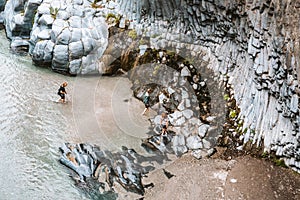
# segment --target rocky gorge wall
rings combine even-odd
[[[1,17],[6,29],[8,38],[12,40],[11,47],[28,51],[37,65],[46,65],[57,71],[75,74],[98,73],[102,74],[111,70],[104,69],[103,65],[109,66],[113,59],[105,62],[102,57],[108,42],[108,29],[110,25],[107,21],[108,15],[113,16],[117,19],[119,28],[133,30],[135,34],[149,38],[148,48],[173,50],[180,55],[192,58],[202,59],[207,62],[207,67],[213,70],[221,81],[227,81],[232,88],[232,94],[236,100],[240,110],[238,118],[242,123],[242,133],[239,138],[244,142],[263,147],[265,151],[274,153],[278,156],[283,158],[286,164],[300,173],[299,92],[298,78],[300,57],[299,21],[300,1],[284,0],[222,0],[170,0],[166,1],[154,0],[131,0],[99,1],[77,0],[70,1],[32,0],[27,1],[16,0],[0,1]],[[234,135],[237,130],[232,130]],[[199,68],[204,66],[195,66]]]
[[[196,1],[146,1],[120,1],[121,5],[120,13],[125,13],[129,21],[139,21],[135,27],[137,32],[150,36],[151,47],[158,49],[172,49],[181,56],[188,51],[190,55],[208,62],[207,67],[213,69],[220,79],[227,81],[231,85],[234,96],[240,109],[239,118],[242,122],[242,134],[240,138],[245,144],[249,142],[258,147],[263,147],[266,152],[274,152],[277,156],[282,157],[287,165],[299,172],[300,158],[299,144],[300,140],[299,127],[299,79],[297,75],[299,71],[299,33],[300,29],[299,18],[300,1]],[[137,17],[133,8],[140,8],[142,15]],[[199,54],[206,55],[199,58]],[[236,130],[231,131],[236,135]]]

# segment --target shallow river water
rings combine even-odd
[[[30,57],[19,56],[9,53],[9,43],[6,38],[4,31],[0,31],[0,38],[1,51],[0,56],[0,200],[13,199],[65,199],[89,199],[78,190],[71,179],[65,166],[61,165],[58,161],[61,154],[58,148],[65,142],[89,142],[110,150],[118,150],[123,145],[133,148],[139,148],[141,138],[146,136],[148,124],[128,107],[128,103],[136,101],[136,99],[131,99],[130,84],[122,79],[115,79],[100,77],[68,77],[54,73],[49,70],[33,66]],[[66,104],[55,103],[59,98],[56,93],[59,86],[64,80],[69,82],[67,99],[70,101]],[[141,104],[134,104],[138,109],[142,110]],[[128,90],[124,89],[124,83],[127,84]],[[124,120],[130,122],[121,124]]]
[[[10,53],[8,48],[9,44],[5,37],[4,32],[1,32],[0,41],[1,44],[0,63],[0,157],[1,161],[0,166],[0,199],[85,199],[75,187],[73,183],[68,177],[67,172],[64,168],[58,161],[60,154],[58,149],[62,142],[70,139],[71,128],[69,127],[68,118],[69,112],[66,106],[62,106],[54,102],[57,98],[55,93],[60,83],[67,78],[51,72],[47,69],[37,68],[31,64],[30,58],[17,56]]]

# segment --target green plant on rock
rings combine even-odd
[[[157,75],[158,71],[159,71],[160,67],[161,66],[157,65],[154,67],[153,74],[153,75]]]
[[[120,23],[122,16],[118,14],[115,18],[115,23],[118,25]]]
[[[269,153],[265,152],[264,151],[261,155],[262,158],[266,158],[270,156]]]
[[[143,45],[148,43],[148,41],[146,40],[142,39],[139,41],[139,45]]]
[[[169,57],[171,61],[172,60],[175,59],[176,53],[173,51],[171,51],[167,50],[166,53]],[[184,62],[188,62],[190,61],[186,61]],[[187,63],[186,65],[188,65]]]
[[[280,159],[274,158],[273,161],[274,162],[276,166],[278,166],[286,168],[288,167],[286,166],[285,163],[283,159]]]
[[[159,34],[155,33],[157,34],[153,34],[152,33],[151,38],[155,38],[161,35]]]
[[[130,32],[129,30],[128,36],[132,38],[132,39],[136,39],[137,37],[137,32],[135,30],[131,30]]]
[[[250,131],[250,135],[255,135],[255,129],[251,129]]]
[[[186,57],[185,59],[187,64],[185,65],[187,65],[195,63],[195,57]]]
[[[287,168],[287,167],[283,159],[278,157],[273,153],[265,152],[264,151],[261,155],[262,158],[265,158],[271,161],[277,166]]]
[[[237,114],[236,110],[231,110],[229,114],[229,117],[233,119],[234,118],[238,115]]]
[[[106,16],[106,20],[111,19],[109,18],[114,18],[115,20],[116,16],[116,15],[112,13],[108,13]]]
[[[230,97],[229,94],[225,94],[223,98],[224,98],[225,101],[229,101]]]
[[[118,23],[119,24],[122,17],[122,16],[118,14],[118,15],[113,14],[115,13],[109,13],[105,16],[106,20],[106,21],[110,21],[110,23],[115,23],[118,27]]]
[[[247,128],[243,129],[244,121],[243,120],[239,118],[240,119],[235,120],[237,121],[236,129],[235,129],[238,134],[241,135],[245,134],[246,133],[248,129]]]
[[[57,14],[58,12],[58,8],[56,8],[50,7],[50,13],[52,17],[52,18],[56,19]]]

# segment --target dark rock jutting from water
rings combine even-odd
[[[144,187],[150,187],[151,185],[144,185],[142,182],[142,178],[148,173],[154,169],[153,162],[161,164],[167,157],[161,155],[149,157],[142,156],[136,153],[134,150],[123,147],[123,151],[115,153],[108,151],[101,150],[99,147],[87,144],[73,144],[65,143],[60,149],[62,153],[60,160],[62,164],[73,170],[72,177],[80,188],[88,193],[88,195],[98,195],[100,196],[109,192],[117,194],[118,192],[115,188],[116,184],[120,185],[126,190],[141,195],[143,195],[145,191]],[[90,192],[93,187],[94,191]]]

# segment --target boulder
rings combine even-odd
[[[199,136],[193,135],[195,136],[191,136],[186,139],[186,144],[189,149],[193,150],[203,148],[203,145]]]
[[[199,126],[198,131],[198,135],[202,138],[204,138],[205,137],[210,126],[211,125],[205,124],[201,124],[203,125]]]

